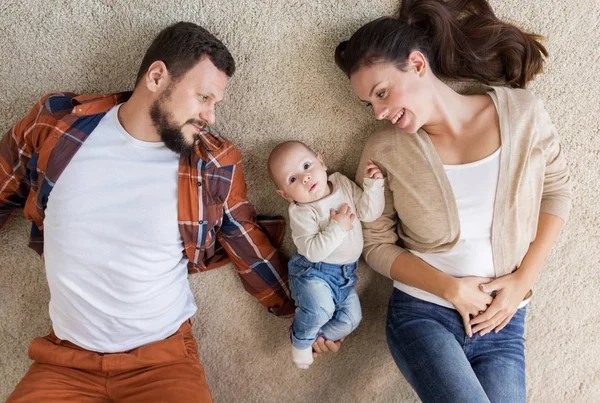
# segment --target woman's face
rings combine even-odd
[[[350,76],[351,86],[362,101],[372,108],[376,119],[381,120],[385,119],[409,133],[416,133],[421,127],[427,123],[431,115],[432,101],[431,93],[427,78],[428,65],[420,52],[412,52],[404,72],[391,63],[384,62],[361,68]]]

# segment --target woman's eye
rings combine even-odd
[[[366,107],[369,109],[370,108],[372,108],[372,104],[370,103],[366,103]]]
[[[306,170],[310,167],[310,163],[305,163],[304,166],[305,171]]]
[[[289,179],[290,183],[294,183],[296,180],[296,178],[294,177],[292,177]]]
[[[383,98],[383,97],[385,94],[385,90],[383,90],[381,91],[375,95],[379,98]]]

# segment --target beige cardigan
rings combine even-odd
[[[557,132],[540,100],[527,90],[489,87],[489,94],[493,100],[499,116],[501,137],[500,169],[493,216],[491,237],[494,267],[497,278],[510,273],[519,266],[535,237],[540,212],[552,214],[566,221],[571,207],[571,182]],[[355,180],[361,185],[364,168],[368,159],[374,160],[387,178],[385,189],[385,207],[382,217],[371,223],[363,223],[364,248],[363,255],[367,263],[376,271],[390,278],[391,265],[399,255],[409,249],[425,253],[450,250],[460,237],[459,217],[453,193],[441,161],[427,133],[421,129],[414,135],[388,124],[384,129],[372,136],[365,145]],[[477,191],[477,184],[473,183],[473,191]]]

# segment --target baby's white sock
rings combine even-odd
[[[312,351],[312,347],[310,346],[306,349],[298,349],[292,345],[292,357],[294,362],[298,368],[304,369],[308,369],[310,365],[313,361]]]

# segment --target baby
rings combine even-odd
[[[277,188],[277,193],[290,203],[289,214],[293,240],[298,250],[289,262],[289,281],[292,297],[297,305],[295,317],[290,331],[293,362],[300,368],[307,369],[313,361],[312,344],[319,336],[336,341],[352,332],[358,325],[362,317],[359,299],[354,286],[357,280],[355,272],[363,246],[361,221],[368,222],[376,220],[382,214],[384,207],[384,180],[381,171],[372,161],[368,161],[364,175],[364,192],[352,181],[340,173],[327,174],[327,169],[320,154],[316,154],[304,144],[298,141],[290,141],[279,144],[271,153],[268,162],[269,173]]]

